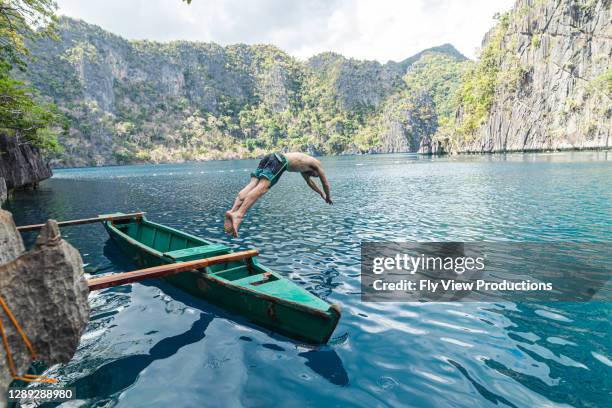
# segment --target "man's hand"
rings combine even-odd
[[[333,205],[330,194],[330,187],[326,176],[324,172],[322,167],[319,164],[317,171],[322,184],[324,193],[325,195],[324,199],[327,204]]]
[[[333,203],[330,198],[323,193],[324,192],[321,192],[319,193],[322,199],[327,203],[331,205],[333,205]]]

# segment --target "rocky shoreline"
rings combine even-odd
[[[448,146],[443,143],[439,142],[431,148],[426,147],[419,151],[418,154],[424,156],[466,155],[497,155],[523,153],[551,153],[574,152],[608,151],[612,149],[612,146],[600,146],[579,148],[573,147],[569,147],[563,148],[559,147],[555,148],[514,149],[496,150],[478,150],[480,149],[470,150],[454,151]]]
[[[424,156],[467,155],[492,155],[516,153],[540,153],[596,151],[606,151],[612,149],[610,146],[578,148],[573,147],[563,148],[521,149],[511,150],[489,151],[476,150],[472,151],[454,151],[451,149],[446,150],[447,146],[441,142],[437,142],[433,147],[425,146],[417,152],[411,151],[383,152],[376,152],[358,153],[352,152],[329,156],[327,157],[361,156],[391,154],[416,154]],[[144,162],[134,163],[129,165],[146,165],[150,164],[159,165],[171,164],[194,163],[199,163],[211,161],[243,160],[258,159],[251,157],[235,157],[237,158],[221,159],[212,158],[204,160],[167,161],[156,163]],[[71,169],[84,168],[85,166],[68,167],[60,166],[51,168],[56,169]],[[107,164],[99,167],[116,167],[127,166],[123,164]],[[315,157],[324,157],[326,156],[312,155]]]

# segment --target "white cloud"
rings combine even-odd
[[[306,58],[323,51],[334,51],[353,58],[399,61],[423,49],[449,42],[467,56],[473,57],[485,33],[494,24],[493,15],[512,6],[513,0],[415,0],[411,1],[393,0],[193,0],[191,6],[179,0],[59,0],[59,13],[82,19],[129,39],[144,39],[167,41],[176,39],[213,42],[225,45],[235,43],[271,43],[297,57]]]

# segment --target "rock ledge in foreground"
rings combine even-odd
[[[57,222],[50,219],[40,233],[33,248],[26,252],[20,235],[9,212],[0,210],[0,293],[23,330],[29,338],[39,359],[50,365],[69,361],[74,354],[89,317],[88,290],[83,271],[82,260],[77,250],[61,238]],[[19,374],[25,373],[31,362],[31,356],[20,337],[4,312],[0,308],[0,317],[5,328],[16,368]],[[8,367],[5,351],[2,347],[0,361],[0,394],[6,396],[6,389],[12,380]],[[6,402],[2,399],[0,407]]]

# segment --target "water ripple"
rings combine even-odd
[[[607,303],[552,303],[548,304],[478,303],[366,303],[360,297],[360,244],[361,240],[436,241],[526,241],[609,242],[612,237],[612,184],[608,152],[541,155],[474,156],[443,158],[420,158],[413,155],[381,155],[322,159],[332,186],[334,206],[328,206],[307,188],[299,175],[287,174],[252,210],[242,226],[240,239],[230,240],[222,233],[222,217],[257,161],[238,161],[65,170],[59,171],[36,192],[21,192],[8,205],[19,224],[38,222],[44,218],[69,219],[116,211],[148,210],[150,219],[239,248],[260,248],[262,262],[325,299],[342,305],[343,317],[331,343],[323,348],[301,345],[261,329],[160,282],[107,290],[90,295],[91,319],[76,355],[69,364],[52,367],[48,375],[58,376],[63,385],[76,386],[80,404],[103,406],[141,406],[146,399],[151,406],[172,406],[178,401],[213,401],[220,406],[278,406],[282,400],[297,406],[451,406],[464,407],[500,405],[519,407],[572,405],[578,407],[604,406],[609,401],[611,368],[610,309]],[[132,268],[111,243],[100,225],[66,229],[65,237],[82,252],[90,274],[124,271]]]

